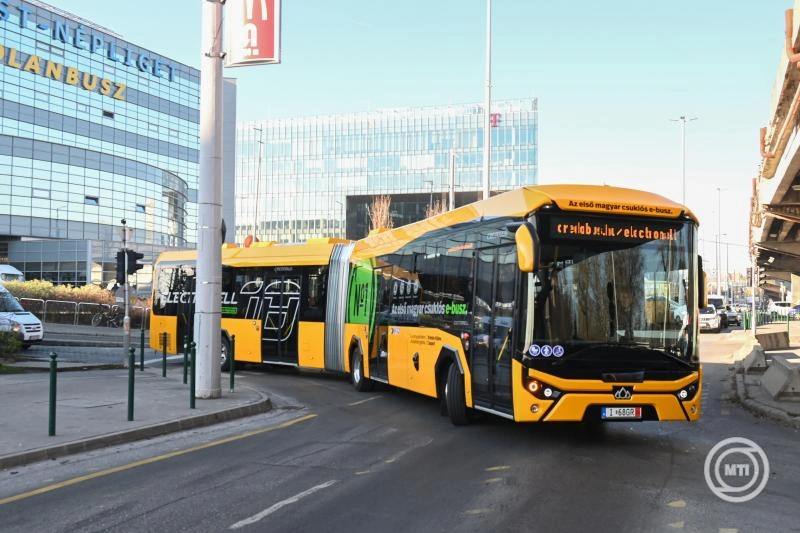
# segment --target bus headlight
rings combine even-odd
[[[680,401],[688,401],[693,399],[697,392],[698,388],[698,383],[695,382],[684,388],[680,390],[676,393],[677,396]]]
[[[554,400],[560,397],[562,393],[557,389],[536,379],[531,378],[527,378],[524,383],[526,390],[536,397],[540,399]]]

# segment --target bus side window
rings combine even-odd
[[[307,321],[323,321],[325,317],[324,313],[325,307],[325,297],[324,288],[325,276],[321,273],[313,273],[308,275],[307,292],[306,304],[305,308],[302,312],[302,320]]]

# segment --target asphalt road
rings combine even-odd
[[[0,499],[43,486],[53,489],[0,506],[2,531],[389,531],[788,531],[800,531],[800,484],[800,432],[755,417],[729,402],[729,369],[724,363],[705,364],[703,417],[699,423],[615,423],[594,430],[579,424],[523,426],[489,416],[468,427],[455,427],[439,413],[436,401],[388,388],[365,394],[355,393],[344,379],[286,372],[243,371],[240,382],[272,391],[275,412],[240,423],[19,469],[0,473]],[[756,499],[743,503],[725,503],[709,490],[702,471],[706,454],[721,439],[734,436],[751,438],[765,450],[771,466],[767,487]],[[709,360],[719,359],[733,342],[729,334],[701,336]],[[58,489],[52,485],[89,474],[95,476]]]

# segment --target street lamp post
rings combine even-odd
[[[60,216],[59,211],[68,207],[68,204],[65,204],[55,208],[56,218],[56,225],[57,233],[56,238],[60,240]],[[50,232],[50,236],[52,239],[52,216],[50,221],[51,227]]]
[[[697,120],[697,117],[687,118],[685,116],[681,116],[677,119],[670,119],[673,121],[677,121],[681,122],[682,163],[682,202],[685,206],[686,202],[686,149],[685,136],[686,122]]]
[[[340,209],[339,211],[340,215],[338,217],[337,223],[338,229],[341,234],[341,237],[344,238],[345,237],[343,227],[344,229],[344,206],[342,202],[338,200],[334,200],[335,203],[339,205]]]
[[[482,195],[483,199],[488,199],[490,195],[490,159],[491,137],[490,133],[491,129],[490,121],[491,107],[491,0],[487,0],[486,39],[485,76],[484,128],[483,173],[483,190]]]
[[[255,141],[258,146],[258,154],[256,180],[256,192],[255,199],[252,236],[257,237],[258,235],[257,230],[259,229],[258,224],[259,224],[258,217],[258,206],[260,199],[261,173],[261,166],[264,142],[263,141],[263,128],[253,128],[253,131],[258,132],[259,138]]]
[[[431,180],[423,180],[423,182],[429,185],[429,209],[432,209],[433,207],[432,199],[434,182]]]
[[[718,227],[716,245],[716,252],[715,256],[716,260],[716,279],[717,293],[722,294],[720,286],[720,269],[721,265],[720,256],[721,244],[720,246],[721,230],[721,187],[716,187],[718,199],[718,208],[717,212],[718,216]]]

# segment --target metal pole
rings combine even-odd
[[[716,244],[716,280],[717,294],[722,294],[720,286],[720,252],[721,222],[720,209],[721,211],[721,188],[717,186],[718,200],[718,228]]]
[[[144,321],[143,317],[141,332],[140,337],[140,371],[144,372],[144,364],[145,342]]]
[[[54,352],[50,352],[49,356],[50,358],[50,382],[49,399],[48,436],[55,436],[56,418],[56,399],[57,377],[57,364],[56,359],[58,355]]]
[[[196,364],[192,365],[193,374],[197,375],[197,395],[202,398],[219,398],[221,393],[219,355],[221,319],[220,308],[221,283],[222,153],[222,2],[218,0],[203,1],[202,16],[202,50],[200,84],[200,147],[198,200],[197,265],[196,306],[193,338],[197,340],[198,355]]]
[[[187,334],[184,339],[183,362],[183,384],[187,384],[187,371],[188,363],[189,341],[189,337]]]
[[[686,161],[685,150],[686,152],[685,135],[686,119],[685,115],[680,117],[681,123],[682,151],[682,204],[686,205]]]
[[[123,276],[124,309],[123,330],[123,350],[125,363],[127,356],[130,345],[130,322],[128,305],[129,299],[128,274],[128,264],[127,243],[128,229],[126,223],[126,219],[121,219],[122,229],[122,234],[124,257],[124,262],[125,272]]]
[[[129,349],[128,368],[128,400],[127,421],[134,421],[134,381],[135,359],[135,349],[132,345]]]
[[[490,196],[490,172],[491,136],[490,132],[491,96],[491,0],[486,0],[487,15],[486,16],[486,46],[485,69],[485,90],[484,113],[483,177],[483,187],[482,198],[487,200]]]
[[[195,404],[196,374],[196,343],[192,340],[190,351],[191,349],[190,362],[191,366],[190,383],[190,408],[193,409],[195,408]]]
[[[733,295],[731,288],[731,283],[729,267],[729,242],[726,242],[726,292],[728,305],[732,303]]]
[[[756,262],[755,257],[752,258],[751,281],[750,279],[752,291],[751,289],[752,296],[751,309],[752,314],[751,331],[754,338],[756,334],[756,295],[758,275],[758,266]]]
[[[167,345],[168,337],[165,331],[162,335],[162,377],[166,377],[167,363]]]
[[[450,153],[449,186],[449,210],[455,210],[455,173],[456,159],[455,150],[451,149]]]
[[[231,393],[234,392],[235,360],[235,335],[231,335],[231,352],[228,356],[230,377],[229,389]]]

